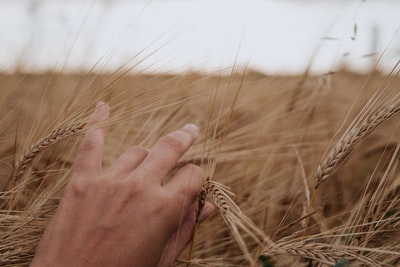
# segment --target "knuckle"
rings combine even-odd
[[[127,153],[132,154],[146,156],[148,154],[148,150],[146,148],[139,146],[132,146],[127,149]]]
[[[160,141],[163,146],[165,146],[174,151],[177,153],[181,153],[186,150],[186,146],[179,137],[176,133],[172,133],[161,138]]]
[[[77,175],[73,177],[68,184],[65,189],[65,195],[67,199],[72,200],[79,200],[92,198],[95,196],[100,196],[115,195],[122,191],[119,182],[114,179],[110,179],[109,175],[101,175],[98,177],[90,177],[91,179],[85,179],[89,177]]]
[[[82,181],[83,180],[78,178],[80,177],[74,177],[78,179],[72,179],[68,184],[65,189],[64,195],[65,194],[67,198],[73,199],[80,198],[87,192],[87,187],[86,183]]]
[[[95,183],[94,188],[97,192],[101,192],[108,196],[112,196],[112,197],[123,193],[125,189],[125,186],[119,181],[112,178],[114,177],[104,177],[106,178],[98,179]]]
[[[149,188],[149,184],[147,181],[147,180],[141,178],[135,177],[134,180],[134,182],[127,183],[123,183],[123,185],[128,191],[128,193],[129,197],[133,197],[143,193],[145,193],[147,192]]]
[[[80,151],[83,152],[90,151],[102,144],[102,137],[98,134],[90,134],[84,138],[80,146]]]

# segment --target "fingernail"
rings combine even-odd
[[[182,128],[191,132],[195,135],[197,135],[199,130],[198,131],[198,127],[194,124],[187,124]]]
[[[215,210],[214,204],[213,206],[211,203],[206,203],[199,217],[199,221],[200,223],[207,219]]]

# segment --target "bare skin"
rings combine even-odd
[[[40,242],[31,267],[62,266],[90,267],[97,266],[162,267],[171,266],[190,240],[195,223],[196,205],[192,204],[204,184],[204,173],[200,167],[189,164],[180,169],[168,183],[163,182],[166,175],[177,163],[180,158],[191,146],[199,134],[196,126],[188,125],[161,138],[151,150],[141,147],[131,147],[123,154],[107,169],[102,168],[103,147],[106,131],[104,124],[109,116],[109,107],[104,103],[99,103],[91,120],[91,125],[84,137],[68,184],[55,215],[47,227]],[[206,203],[199,221],[205,220],[215,209],[211,204]]]

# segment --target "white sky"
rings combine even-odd
[[[71,71],[82,70],[87,71],[94,67],[98,71],[113,71],[124,64],[128,67],[134,66],[136,70],[175,72],[190,70],[213,71],[230,68],[236,60],[239,66],[247,66],[269,73],[300,73],[312,62],[312,70],[319,73],[334,71],[344,63],[358,71],[368,70],[376,59],[383,54],[379,68],[388,71],[400,60],[400,1],[376,0],[319,1],[239,0],[122,1],[48,0],[35,1],[21,0],[0,0],[0,71],[10,71],[19,66],[28,71],[58,70]],[[377,57],[371,56],[376,51]]]

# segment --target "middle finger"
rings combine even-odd
[[[198,130],[196,126],[192,124],[188,124],[179,130],[171,133],[161,138],[151,150],[141,164],[133,172],[133,176],[155,181],[161,184],[163,179],[167,174],[177,163],[184,153],[191,147],[198,135]]]

